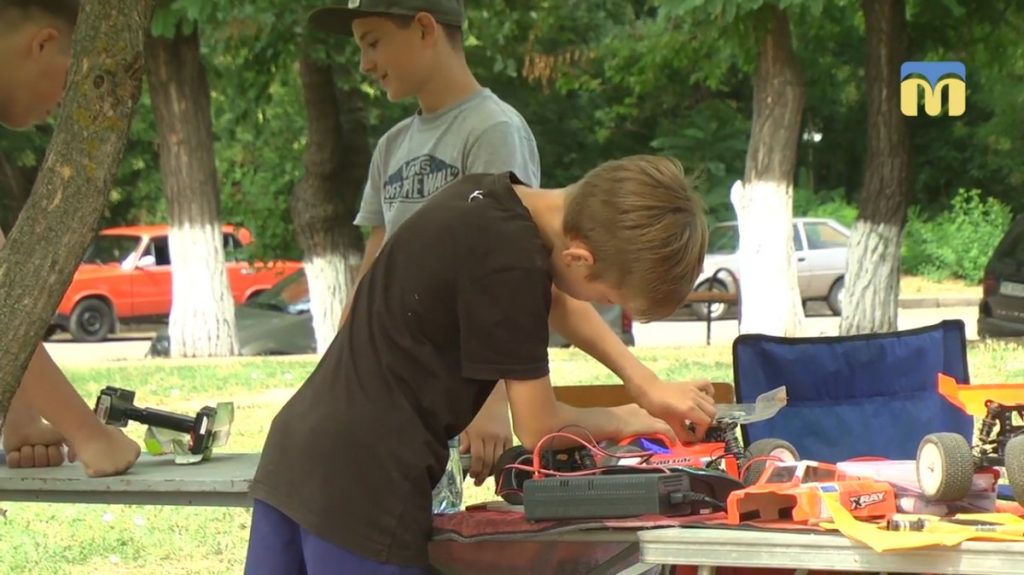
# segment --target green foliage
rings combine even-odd
[[[960,278],[970,283],[978,283],[982,278],[985,266],[996,246],[1008,228],[1012,218],[1011,210],[1002,202],[992,197],[982,198],[978,190],[959,190],[952,200],[950,209],[929,220],[924,219],[920,210],[915,208],[910,211],[904,240],[903,265],[905,272],[934,279]]]
[[[793,213],[795,217],[809,217],[830,218],[852,230],[853,225],[858,215],[858,208],[845,199],[845,190],[837,189],[814,192],[806,188],[796,186],[794,193]]]

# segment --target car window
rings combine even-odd
[[[280,280],[268,290],[257,295],[246,302],[247,306],[283,311],[290,314],[299,314],[308,312],[310,308],[309,290],[307,280],[303,270],[298,270]]]
[[[709,233],[708,250],[708,254],[725,255],[733,254],[738,251],[739,237],[738,226],[730,224],[726,225],[713,226]]]
[[[1020,225],[1015,228],[1011,228],[1011,230],[997,248],[995,256],[1000,259],[1009,260],[1017,262],[1024,262],[1024,220]]]
[[[122,235],[98,235],[87,249],[83,259],[83,263],[106,264],[123,264],[135,251],[139,242],[139,237]]]
[[[822,222],[809,222],[804,225],[807,240],[807,244],[811,250],[842,248],[847,246],[848,240],[846,236],[838,230],[827,224]]]
[[[794,249],[796,251],[802,251],[804,248],[804,243],[800,231],[798,223],[793,225]]]
[[[243,244],[233,233],[224,233],[223,237],[225,256],[225,260],[229,262],[246,261],[243,252],[242,254]]]
[[[153,255],[157,266],[171,266],[168,237],[161,237],[153,238],[143,255]]]

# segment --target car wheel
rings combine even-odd
[[[100,299],[90,298],[78,303],[72,312],[69,322],[69,331],[74,341],[93,342],[104,341],[113,329],[114,323],[114,314],[109,305]]]
[[[842,315],[843,300],[845,292],[845,278],[841,277],[833,284],[829,291],[827,298],[827,303],[832,313],[838,316]]]
[[[729,309],[729,304],[723,303],[692,303],[690,306],[693,313],[700,321],[705,321],[709,318],[714,321],[721,319]],[[709,291],[723,293],[728,293],[729,289],[722,281],[715,280],[701,283],[693,290],[694,292],[703,291]]]

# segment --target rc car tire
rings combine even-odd
[[[532,451],[528,450],[521,445],[517,445],[505,451],[499,458],[496,464],[494,475],[496,493],[507,503],[511,505],[523,505],[522,492],[524,482],[533,475],[528,471],[517,469],[506,469],[507,466],[518,462],[523,465],[532,465]]]
[[[923,495],[930,501],[949,502],[962,500],[969,493],[975,471],[974,458],[970,446],[964,437],[956,433],[932,433],[924,437],[919,445],[916,460],[917,479]]]
[[[787,441],[775,438],[765,438],[754,442],[746,449],[739,479],[747,486],[755,484],[760,478],[766,466],[767,459],[754,459],[759,458],[776,457],[785,461],[799,461],[798,451]],[[742,468],[746,467],[745,473]]]
[[[1006,445],[1004,457],[1007,476],[1008,481],[1013,491],[1015,499],[1019,504],[1024,505],[1024,435],[1019,435],[1010,439]]]

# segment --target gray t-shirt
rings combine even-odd
[[[359,213],[354,222],[357,226],[386,227],[385,240],[433,194],[460,176],[472,173],[493,173],[512,171],[525,183],[535,187],[540,185],[540,162],[535,139],[526,121],[514,108],[497,97],[491,90],[483,88],[461,102],[431,114],[419,113],[398,123],[379,140],[373,155]]]

